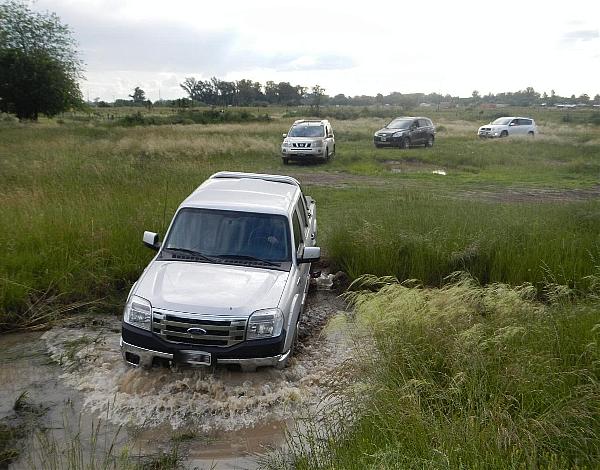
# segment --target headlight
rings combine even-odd
[[[282,311],[278,308],[272,309],[258,310],[251,315],[248,323],[246,339],[257,339],[275,337],[280,336],[282,329],[284,320]]]
[[[315,148],[322,148],[324,143],[323,140],[315,140],[313,144]]]
[[[134,295],[131,296],[124,309],[124,322],[142,329],[150,330],[150,325],[152,310],[150,302],[140,297]]]
[[[404,133],[404,131],[400,131],[395,133],[394,132],[393,137],[401,137]]]
[[[282,144],[282,147],[288,148],[290,145],[290,143],[288,141],[284,140]]]

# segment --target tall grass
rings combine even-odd
[[[126,292],[153,254],[138,242],[145,228],[163,233],[177,205],[212,172],[230,170],[290,174],[299,178],[318,202],[320,243],[330,260],[355,276],[365,272],[417,277],[432,285],[453,269],[467,269],[483,281],[538,282],[548,273],[573,284],[592,271],[597,256],[598,208],[594,202],[562,202],[556,198],[546,205],[539,195],[534,205],[503,199],[512,189],[549,188],[561,192],[564,188],[594,190],[599,170],[596,156],[600,147],[598,131],[561,124],[564,141],[545,139],[480,142],[462,120],[443,121],[447,130],[439,133],[433,149],[374,149],[371,134],[384,123],[385,119],[363,118],[352,121],[335,121],[337,156],[327,165],[283,165],[278,151],[282,132],[287,131],[292,119],[276,119],[271,122],[181,126],[127,127],[74,123],[13,124],[0,126],[0,245],[0,330],[32,326],[85,309],[119,310]],[[430,169],[442,167],[449,173],[444,177],[432,175]],[[341,188],[328,183],[327,174],[342,180]],[[394,174],[389,171],[392,164],[411,171]]]
[[[600,258],[600,201],[547,204],[503,202],[487,202],[469,198],[460,199],[436,197],[430,194],[413,190],[393,190],[376,192],[372,190],[344,190],[346,197],[339,197],[336,205],[345,217],[332,220],[326,217],[323,224],[327,229],[327,255],[353,279],[364,273],[380,275],[393,275],[401,279],[418,278],[428,285],[440,285],[446,276],[457,270],[467,271],[482,283],[502,282],[516,285],[526,281],[533,283],[540,288],[548,282],[557,282],[585,290],[588,284],[585,277],[593,273]]]
[[[296,468],[469,468],[476,469],[499,468],[597,468],[600,464],[600,317],[597,301],[572,305],[564,295],[568,290],[554,286],[553,303],[545,305],[534,302],[534,288],[528,284],[512,288],[500,283],[482,287],[470,277],[462,275],[440,289],[410,288],[394,282],[374,292],[366,291],[354,294],[356,333],[363,347],[352,369],[363,373],[338,390],[354,418],[340,430],[339,413],[329,418],[329,426],[310,429],[294,441],[291,450]]]

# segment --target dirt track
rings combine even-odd
[[[596,185],[590,188],[584,189],[535,188],[531,187],[512,187],[484,186],[474,189],[460,189],[449,191],[445,186],[435,187],[434,183],[430,183],[426,186],[428,191],[439,192],[439,196],[461,199],[475,199],[484,201],[499,202],[530,203],[584,201],[600,198],[600,185]],[[340,172],[308,172],[300,170],[293,170],[289,173],[298,179],[305,186],[322,186],[338,188],[365,187],[384,187],[389,188],[393,186],[414,190],[423,187],[424,183],[403,179],[393,179],[389,177],[383,177],[356,175]],[[411,173],[408,169],[405,173]]]

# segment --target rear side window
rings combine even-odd
[[[425,119],[420,119],[419,122],[419,126],[422,127],[427,127],[431,126],[431,122],[429,120]]]
[[[520,125],[532,125],[532,120],[528,119],[520,119]]]

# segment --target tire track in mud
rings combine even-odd
[[[349,354],[349,345],[342,335],[327,333],[323,329],[329,319],[343,309],[343,302],[331,291],[310,292],[307,307],[300,324],[300,343],[295,356],[289,367],[283,370],[263,368],[252,374],[220,367],[213,371],[201,368],[156,368],[149,370],[135,369],[125,364],[120,355],[118,325],[106,330],[55,328],[45,333],[42,337],[53,359],[62,366],[61,379],[83,394],[82,412],[101,416],[115,424],[146,428],[168,425],[174,429],[191,428],[204,433],[219,431],[230,432],[271,422],[288,420],[301,411],[320,402],[326,392],[324,385],[331,377],[334,370]]]

